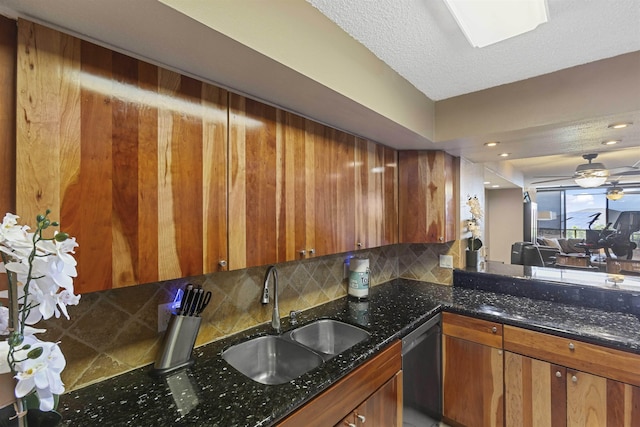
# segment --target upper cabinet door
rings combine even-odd
[[[399,156],[399,207],[400,243],[442,243],[458,239],[457,225],[458,177],[459,160],[442,151],[400,151]]]
[[[308,165],[313,168],[312,172],[314,185],[314,218],[316,255],[322,255],[333,254],[353,250],[355,246],[355,214],[354,169],[354,136],[307,120],[306,134],[307,142],[313,144],[314,165]]]
[[[27,224],[47,208],[52,211],[51,218],[59,220],[62,229],[77,238],[78,277],[75,283],[77,292],[82,293],[194,275],[217,271],[219,262],[227,259],[226,201],[227,91],[142,62],[32,23],[20,20],[17,86],[18,119],[17,128],[17,212]]]
[[[398,195],[397,152],[392,149],[361,138],[355,138],[355,160],[354,164],[355,180],[355,210],[356,248],[369,248],[398,243]]]

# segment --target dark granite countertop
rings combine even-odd
[[[105,426],[270,426],[324,390],[396,339],[402,337],[443,309],[579,339],[640,354],[640,321],[636,315],[610,311],[462,287],[453,287],[398,279],[371,288],[369,302],[361,303],[343,298],[301,313],[298,325],[320,318],[332,318],[363,326],[371,332],[371,338],[353,347],[310,372],[283,385],[262,385],[243,376],[221,359],[220,354],[225,348],[251,337],[270,333],[270,325],[263,325],[194,350],[195,364],[186,370],[163,379],[149,376],[150,367],[144,367],[94,385],[61,396],[59,409],[63,417],[63,426]],[[288,319],[283,319],[283,330],[291,329]]]

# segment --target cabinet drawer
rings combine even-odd
[[[560,337],[506,325],[504,329],[504,349],[510,351],[582,371],[634,385],[640,386],[640,355],[604,347],[577,340]]]
[[[443,334],[462,339],[497,348],[502,348],[502,340],[503,328],[501,323],[487,321],[466,316],[444,312],[443,315]]]

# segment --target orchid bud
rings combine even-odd
[[[43,351],[43,347],[36,347],[27,353],[27,358],[32,359],[36,359],[42,356],[44,349]]]
[[[64,232],[63,232],[56,233],[55,238],[55,240],[58,242],[62,242],[66,241],[69,237],[70,236],[66,233]]]

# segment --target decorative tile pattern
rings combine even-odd
[[[68,364],[62,376],[68,390],[74,390],[119,374],[153,363],[162,341],[162,333],[157,333],[157,306],[172,301],[177,290],[190,282],[214,293],[211,302],[202,315],[203,319],[196,343],[199,346],[270,321],[272,305],[264,306],[259,302],[265,267],[254,267],[249,269],[205,275],[100,292],[83,295],[79,306],[69,307],[70,320],[63,318],[43,322],[47,331],[43,339],[60,341]],[[452,254],[455,244],[440,245],[393,245],[359,251],[278,264],[280,314],[286,317],[291,310],[305,310],[347,295],[344,261],[349,257],[369,258],[371,269],[371,287],[399,277],[451,285],[451,270],[438,268],[438,256],[442,253]]]

